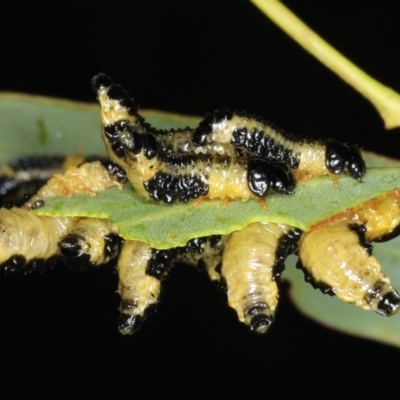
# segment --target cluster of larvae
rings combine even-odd
[[[255,332],[264,334],[273,321],[279,298],[278,286],[286,258],[290,253],[299,255],[298,267],[304,271],[305,279],[315,287],[348,303],[389,316],[399,311],[400,297],[381,270],[380,264],[372,254],[371,242],[387,240],[399,234],[400,218],[400,195],[394,191],[348,211],[306,232],[285,224],[259,222],[227,235],[217,235],[189,240],[186,246],[165,250],[154,249],[144,242],[121,239],[110,221],[96,218],[35,216],[32,210],[43,205],[47,199],[58,196],[71,196],[78,193],[93,195],[112,187],[122,187],[128,180],[139,194],[149,199],[169,203],[193,200],[265,198],[270,193],[289,195],[295,190],[296,184],[321,175],[334,176],[343,172],[360,181],[365,173],[365,165],[358,148],[333,141],[314,141],[290,137],[274,129],[259,118],[224,110],[208,115],[197,128],[167,131],[154,129],[139,115],[136,103],[120,86],[113,83],[107,76],[100,74],[92,82],[101,107],[102,132],[110,160],[92,161],[59,157],[27,157],[0,168],[0,194],[5,198],[27,190],[33,182],[43,184],[35,194],[0,210],[0,264],[6,273],[36,269],[49,260],[60,257],[79,260],[95,266],[116,261],[119,279],[120,308],[119,329],[123,334],[133,334],[159,300],[162,282],[177,261],[204,267],[212,280],[218,282],[226,291],[229,305],[236,310],[239,319]]]

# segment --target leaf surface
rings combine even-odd
[[[108,218],[118,227],[119,233],[123,238],[144,241],[153,247],[163,249],[185,245],[189,239],[216,234],[227,234],[243,228],[253,222],[265,221],[283,223],[307,230],[310,226],[343,210],[368,200],[396,187],[400,187],[400,168],[377,168],[368,171],[362,183],[345,176],[341,177],[337,189],[328,177],[321,177],[308,182],[306,186],[298,186],[294,195],[272,195],[267,198],[267,209],[263,208],[257,200],[241,201],[233,201],[225,206],[222,201],[204,201],[196,206],[192,203],[168,205],[144,199],[136,194],[128,184],[124,190],[114,188],[100,193],[94,198],[89,196],[79,195],[69,198],[60,197],[47,200],[44,207],[35,210],[37,215],[76,216]]]

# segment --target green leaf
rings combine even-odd
[[[272,195],[267,198],[267,210],[254,200],[230,202],[225,208],[221,201],[204,201],[195,207],[192,202],[184,204],[167,205],[144,199],[136,194],[130,186],[122,190],[115,188],[98,194],[94,201],[93,197],[80,195],[69,198],[60,197],[47,200],[44,207],[35,211],[37,215],[64,216],[76,216],[108,218],[118,227],[119,234],[124,238],[143,241],[156,248],[163,249],[185,245],[189,239],[216,234],[227,234],[243,228],[253,222],[265,221],[283,223],[307,230],[310,226],[343,210],[368,200],[390,190],[400,186],[400,168],[369,169],[362,184],[347,176],[340,177],[339,187],[335,188],[330,178],[322,177],[310,181],[304,186],[299,185],[294,195]]]

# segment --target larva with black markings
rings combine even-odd
[[[239,320],[244,323],[257,333],[265,333],[273,320],[278,301],[278,282],[284,266],[284,260],[295,248],[299,232],[287,225],[270,223],[253,223],[242,230],[232,233],[227,241],[222,260],[221,277],[226,283],[228,302],[230,306],[236,310]]]
[[[391,316],[399,311],[400,301],[400,295],[391,285],[388,277],[382,274],[380,264],[376,258],[372,256],[372,246],[365,241],[366,228],[362,225],[351,224],[347,219],[334,221],[302,234],[299,244],[299,258],[298,267],[304,270],[306,280],[326,294],[335,295],[344,302],[354,304],[366,310],[372,310],[384,316]]]
[[[104,232],[111,236],[111,226],[109,222],[94,219],[89,222],[84,222],[85,218],[65,217],[40,217],[33,214],[30,210],[41,206],[47,198],[59,196],[69,196],[79,193],[93,195],[108,188],[122,185],[120,175],[110,172],[115,167],[111,166],[107,169],[99,162],[85,163],[78,167],[69,167],[64,174],[56,174],[34,195],[28,198],[21,207],[5,208],[0,209],[1,242],[0,263],[7,270],[20,270],[30,263],[48,259],[60,254],[59,242],[62,248],[65,243],[65,237],[75,230],[83,238],[86,248],[80,250],[87,254],[94,264],[101,264],[107,261],[107,255],[100,255],[96,241],[105,240],[97,237]],[[67,253],[65,246],[63,251]]]
[[[251,156],[275,163],[281,163],[287,165],[293,170],[296,180],[303,179],[308,179],[318,176],[326,175],[330,173],[336,175],[345,171],[352,177],[360,181],[366,170],[365,163],[358,148],[354,146],[349,146],[333,140],[324,141],[312,141],[286,134],[277,130],[260,118],[241,112],[234,113],[228,110],[221,110],[207,115],[194,131],[192,141],[197,146],[216,144],[229,144]]]
[[[330,174],[339,174],[346,170],[353,177],[360,181],[365,172],[365,164],[359,150],[353,146],[347,146],[335,141],[321,142],[313,142],[298,139],[294,140],[275,130],[260,119],[255,119],[243,114],[224,111],[211,114],[194,130],[187,129],[167,132],[158,130],[146,123],[138,113],[137,105],[120,86],[113,83],[109,77],[101,74],[93,78],[92,82],[101,107],[101,117],[103,129],[103,138],[111,158],[125,170],[132,185],[141,196],[169,203],[177,201],[188,201],[199,197],[211,199],[220,198],[234,199],[239,198],[246,200],[253,197],[264,197],[271,191],[284,194],[291,194],[294,190],[296,180],[301,179],[305,180],[316,176]]]
[[[170,270],[177,262],[185,262],[196,266],[200,264],[206,268],[212,277],[216,264],[220,263],[224,247],[225,237],[217,236],[194,239],[188,242],[187,246],[166,250],[157,250],[144,243],[137,241],[125,241],[117,265],[119,280],[119,292],[121,297],[120,316],[118,323],[119,331],[123,334],[131,334],[137,331],[142,322],[158,302],[161,291],[161,281],[167,277]]]

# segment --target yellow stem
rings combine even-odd
[[[285,6],[279,0],[250,0],[255,5],[267,16],[285,32],[305,49],[370,101],[377,110],[384,122],[386,129],[396,128],[400,126],[400,95],[392,89],[382,84],[367,74],[346,58],[313,31]]]

